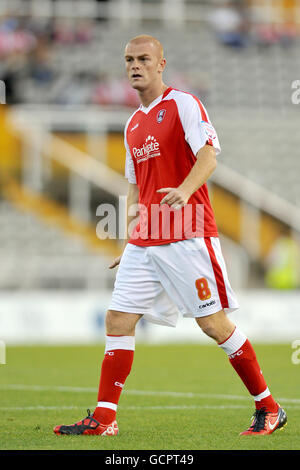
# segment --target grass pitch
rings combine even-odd
[[[85,417],[87,408],[93,410],[97,399],[97,391],[100,369],[104,350],[103,346],[29,347],[9,347],[7,351],[7,365],[0,365],[0,450],[7,450],[159,450],[239,450],[300,449],[300,365],[293,365],[291,361],[292,350],[290,345],[255,345],[257,356],[270,390],[288,414],[288,424],[283,431],[276,431],[272,436],[256,437],[240,437],[239,433],[248,427],[254,409],[252,400],[229,363],[225,353],[214,345],[176,345],[154,346],[137,344],[133,368],[121,397],[118,412],[119,435],[115,437],[77,436],[56,436],[51,429],[58,424],[69,424]]]

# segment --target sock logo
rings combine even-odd
[[[112,351],[108,351],[107,350],[106,355],[110,356],[114,356],[114,352]]]
[[[124,387],[124,384],[117,382],[115,382],[114,385],[119,387],[122,388]]]
[[[239,356],[243,354],[243,350],[241,349],[236,352],[230,355],[229,356],[230,359],[233,359],[237,356]]]

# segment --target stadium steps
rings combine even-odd
[[[88,250],[95,253],[103,254],[114,257],[119,255],[118,243],[111,239],[103,240],[97,237],[94,224],[85,223],[73,217],[67,209],[60,204],[28,189],[22,186],[14,180],[11,180],[4,185],[2,193],[5,198],[21,211],[33,213],[43,222],[49,225],[55,226],[63,231],[67,235],[75,236],[82,240]]]

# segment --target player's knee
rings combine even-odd
[[[115,332],[113,331],[119,330],[123,323],[120,312],[112,311],[113,310],[108,310],[106,314],[106,327],[108,334],[113,334],[112,331]]]
[[[196,321],[204,333],[218,342],[223,342],[227,338],[228,338],[233,331],[235,326],[228,318],[224,311],[220,311],[215,314],[204,317],[200,317],[196,318]]]
[[[135,316],[121,312],[116,311],[112,310],[108,310],[106,316],[106,328],[107,334],[114,335],[130,335],[128,336],[134,335],[135,327]]]
[[[217,315],[208,315],[210,316],[196,318],[197,323],[205,334],[210,337],[217,341],[219,341],[220,337],[220,331],[222,328],[222,326],[218,320]]]
[[[215,325],[212,321],[200,319],[203,320],[199,322],[197,318],[197,322],[200,327],[205,334],[210,337],[216,340],[217,340],[218,333],[217,329]]]

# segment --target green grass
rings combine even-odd
[[[213,345],[182,345],[150,346],[137,344],[134,365],[121,398],[118,413],[120,433],[117,437],[71,436],[57,436],[51,431],[56,424],[68,424],[84,418],[87,408],[94,408],[97,398],[97,388],[104,346],[30,347],[9,347],[7,351],[7,365],[0,365],[0,449],[13,450],[55,450],[92,450],[96,449],[115,450],[188,450],[203,449],[212,450],[230,449],[235,450],[300,449],[300,397],[296,394],[300,389],[300,366],[291,364],[291,345],[256,345],[255,349],[266,380],[271,391],[288,413],[288,425],[284,430],[265,437],[241,437],[238,433],[248,427],[253,409],[253,403],[244,386],[231,367],[224,352]],[[166,392],[182,392],[182,395],[170,394],[142,394],[147,391]],[[88,390],[75,391],[72,387],[81,387]],[[71,387],[59,391],[58,386]],[[129,393],[135,390],[141,392],[137,394]]]

